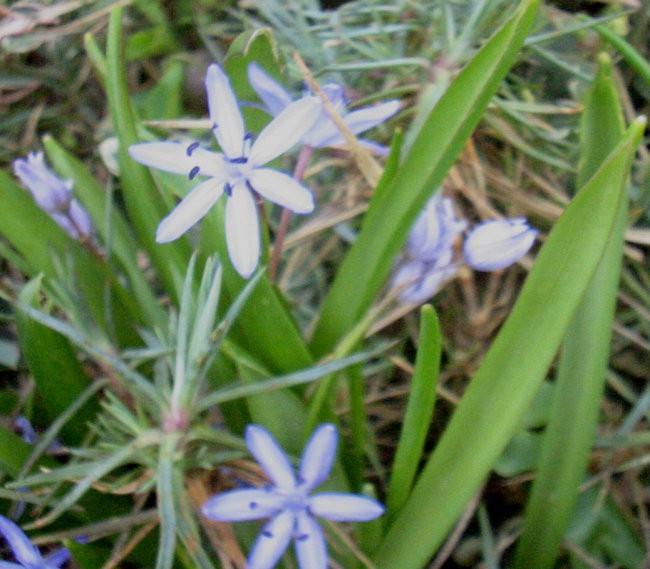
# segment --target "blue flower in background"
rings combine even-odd
[[[0,531],[11,548],[17,563],[5,561],[0,561],[0,569],[58,569],[72,557],[66,548],[60,548],[44,558],[39,551],[31,542],[18,526],[6,517],[0,515]]]
[[[476,270],[485,271],[494,271],[506,268],[520,259],[530,250],[538,234],[537,230],[529,226],[525,217],[487,221],[478,225],[471,231],[464,244],[464,256],[467,263]]]
[[[353,134],[359,134],[380,124],[392,116],[399,110],[400,102],[396,100],[390,100],[374,106],[348,112],[342,85],[331,83],[327,83],[321,87],[330,101],[342,117],[344,122]],[[256,63],[251,63],[248,68],[248,74],[251,85],[263,102],[269,113],[276,116],[292,103],[292,99],[289,93],[277,82],[272,78]],[[303,144],[318,148],[342,145],[346,142],[336,125],[321,104],[317,119],[302,138]],[[387,152],[386,147],[368,140],[361,139],[359,142],[373,151],[384,156]]]
[[[466,223],[456,218],[450,198],[440,198],[436,196],[430,200],[424,210],[419,216],[410,233],[403,262],[395,273],[392,282],[392,287],[399,290],[399,297],[403,302],[419,304],[431,297],[439,290],[444,282],[456,273],[457,267],[453,260],[454,252],[454,242],[466,227]]]
[[[460,261],[454,261],[454,242],[467,226],[465,222],[456,218],[451,200],[437,195],[428,202],[411,230],[404,253],[392,279],[391,286],[397,293],[400,300],[410,304],[421,304],[435,295],[445,282],[456,274]],[[472,268],[482,271],[496,271],[514,264],[530,250],[538,234],[537,230],[529,226],[524,217],[499,220],[492,220],[481,223],[471,230],[463,245],[463,261]]]
[[[310,495],[312,490],[327,479],[335,458],[338,434],[334,425],[326,424],[318,428],[311,437],[303,453],[297,479],[287,456],[268,431],[258,425],[249,425],[246,430],[246,442],[251,453],[257,460],[271,481],[271,486],[230,491],[214,496],[203,505],[202,512],[206,517],[219,521],[238,521],[271,518],[257,538],[248,560],[248,569],[270,569],[276,565],[293,538],[297,558],[300,569],[327,569],[327,550],[324,534],[314,515],[335,521],[368,521],[383,515],[384,507],[376,501],[366,497],[345,493],[322,493]]]
[[[245,129],[239,106],[229,80],[219,65],[213,64],[208,69],[205,81],[210,117],[213,124],[213,131],[223,154],[200,148],[199,143],[156,142],[136,144],[129,148],[130,157],[143,164],[169,172],[188,175],[191,180],[197,175],[209,178],[196,186],[159,225],[155,239],[160,243],[170,242],[178,238],[205,216],[218,199],[225,193],[227,197],[226,210],[226,239],[230,258],[236,270],[245,278],[249,277],[257,267],[260,251],[259,223],[256,202],[257,194],[296,213],[310,213],[314,207],[313,197],[309,190],[287,174],[262,166],[285,152],[298,143],[316,119],[319,103],[315,97],[304,98],[288,106],[264,128],[256,140]]]
[[[61,227],[76,240],[86,241],[91,238],[94,230],[90,216],[87,212],[72,195],[73,182],[69,180],[62,180],[46,166],[42,152],[30,153],[25,159],[18,159],[13,162],[13,168],[15,174],[32,195],[38,206],[47,213]]]

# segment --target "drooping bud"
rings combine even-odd
[[[465,241],[464,246],[464,254],[467,264],[476,270],[485,271],[493,271],[503,269],[511,265],[523,257],[531,248],[538,234],[537,230],[529,226],[526,218],[520,217],[511,219],[487,221],[475,227]]]

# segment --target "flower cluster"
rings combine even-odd
[[[0,514],[0,532],[8,543],[13,553],[17,563],[5,561],[0,561],[0,568],[5,569],[58,569],[70,559],[70,553],[68,549],[64,548],[59,548],[44,558],[39,551],[30,541],[17,525],[7,518]]]
[[[13,162],[14,172],[31,194],[39,207],[43,210],[73,238],[80,241],[87,241],[91,239],[94,231],[93,225],[88,213],[72,195],[73,183],[69,180],[63,180],[58,177],[46,166],[42,152],[29,153],[26,159],[18,159]]]
[[[411,230],[405,252],[393,277],[391,285],[398,293],[400,300],[407,303],[420,304],[435,295],[444,282],[456,274],[458,265],[454,260],[454,244],[457,238],[466,228],[466,223],[456,218],[451,200],[435,196],[428,203]],[[463,257],[465,262],[474,269],[482,271],[494,271],[506,268],[517,261],[527,253],[536,239],[538,231],[530,227],[524,217],[500,220],[491,220],[480,224],[471,230],[463,245]]]
[[[177,239],[206,215],[209,210],[223,194],[227,194],[225,232],[230,259],[241,276],[248,278],[256,269],[260,254],[259,224],[256,202],[258,195],[296,213],[310,213],[314,207],[313,195],[307,188],[285,173],[263,166],[299,143],[320,147],[341,144],[343,140],[331,119],[325,114],[320,100],[309,94],[295,101],[257,65],[249,69],[252,84],[275,117],[255,140],[245,129],[239,105],[227,76],[219,65],[213,64],[208,69],[205,82],[212,129],[222,152],[218,153],[200,147],[199,143],[155,142],[136,144],[129,148],[130,157],[143,164],[169,172],[187,175],[190,179],[199,176],[208,178],[192,190],[160,224],[156,236],[157,242],[164,243]],[[398,103],[393,102],[349,113],[345,120],[354,132],[366,131],[397,111]],[[331,95],[342,106],[342,89]]]
[[[202,510],[206,517],[219,521],[238,521],[271,518],[258,537],[248,559],[248,569],[270,569],[275,566],[293,538],[299,566],[303,569],[327,569],[327,550],[323,531],[314,516],[336,521],[367,521],[382,516],[384,507],[374,500],[366,497],[345,493],[328,492],[311,495],[312,490],[327,479],[335,459],[337,443],[337,431],[333,424],[324,424],[317,429],[308,442],[302,456],[297,479],[287,456],[268,431],[257,425],[249,425],[246,430],[246,442],[251,453],[257,460],[272,483],[269,487],[234,490],[214,496],[205,503]]]

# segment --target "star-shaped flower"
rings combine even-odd
[[[337,432],[334,425],[326,424],[318,428],[309,440],[303,453],[297,478],[286,455],[268,431],[258,425],[248,425],[246,432],[247,446],[272,482],[270,487],[235,490],[214,496],[205,503],[202,510],[206,517],[219,521],[237,521],[270,518],[255,542],[248,561],[248,569],[270,569],[275,566],[293,538],[299,567],[303,569],[327,569],[327,550],[323,532],[314,515],[335,521],[367,521],[381,516],[384,511],[383,506],[371,498],[345,493],[323,493],[310,495],[312,490],[327,479],[335,458],[337,442]]]
[[[327,83],[321,87],[330,101],[342,117],[346,125],[353,134],[359,134],[378,125],[392,116],[399,110],[400,102],[396,100],[391,100],[372,106],[348,112],[343,87],[335,83]],[[291,95],[276,81],[272,78],[256,63],[250,63],[248,70],[248,74],[251,85],[263,102],[267,110],[274,116],[282,112],[292,101]],[[316,120],[301,139],[304,144],[317,148],[345,145],[345,139],[334,122],[321,104]],[[362,144],[378,154],[383,155],[387,154],[387,147],[368,140],[360,139]]]
[[[249,277],[257,267],[260,251],[259,226],[256,199],[259,195],[296,213],[310,213],[315,206],[311,192],[290,176],[282,172],[262,166],[285,152],[299,142],[316,119],[319,103],[315,97],[304,98],[288,106],[264,128],[256,140],[246,131],[238,103],[227,76],[218,64],[211,64],[208,69],[205,81],[208,99],[209,112],[214,134],[223,153],[218,153],[200,147],[199,142],[188,145],[175,142],[154,142],[137,144],[128,148],[131,157],[142,164],[170,172],[188,175],[191,180],[198,175],[209,178],[195,187],[159,225],[156,235],[157,242],[164,243],[177,239],[200,220],[223,194],[227,194],[226,213],[226,239],[230,258],[237,271],[245,278]]]
[[[0,569],[59,569],[70,557],[70,552],[65,548],[60,548],[44,558],[18,526],[6,517],[0,515],[0,532],[4,537],[11,548],[18,563],[4,561],[0,561]]]
[[[16,159],[13,163],[14,172],[33,197],[38,206],[44,211],[71,236],[75,239],[85,241],[91,239],[94,230],[90,215],[72,195],[73,182],[69,180],[62,180],[46,166],[42,152],[32,152],[25,158]]]

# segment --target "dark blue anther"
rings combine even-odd
[[[247,157],[241,156],[243,157],[239,157],[231,159],[230,158],[230,162],[236,164],[243,164],[247,163],[248,159]]]
[[[194,142],[188,146],[186,150],[187,156],[191,157],[192,153],[200,146],[200,143],[198,142]]]
[[[231,197],[232,195],[232,187],[227,181],[224,185],[224,191],[228,197]]]
[[[304,541],[308,539],[310,535],[306,534],[300,534],[295,537],[295,539],[298,541]]]
[[[199,173],[200,171],[200,167],[198,166],[196,166],[192,168],[189,174],[189,180],[193,180]]]
[[[258,505],[255,501],[249,503],[249,508],[251,509],[255,509],[259,506]]]
[[[262,531],[261,535],[268,538],[272,538],[274,537],[272,532],[268,531],[269,530],[265,530],[263,531]]]

